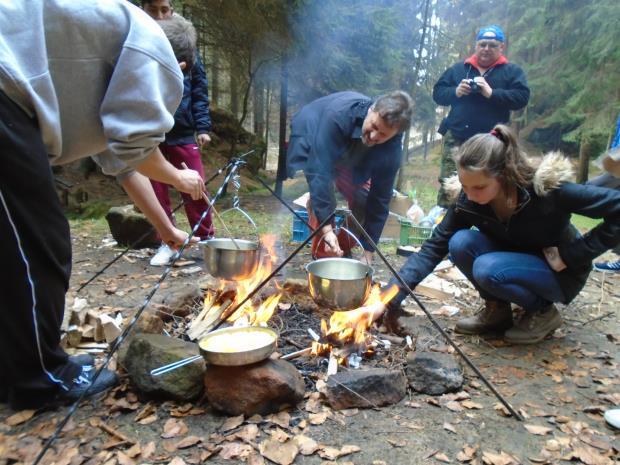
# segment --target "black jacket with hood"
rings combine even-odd
[[[556,246],[567,268],[555,274],[564,293],[564,304],[568,303],[575,298],[583,287],[592,268],[591,260],[620,243],[620,191],[568,182],[572,175],[572,168],[568,160],[554,152],[544,157],[535,174],[531,186],[518,189],[518,205],[514,213],[506,224],[498,219],[489,205],[481,205],[468,200],[455,176],[448,180],[449,187],[456,195],[456,202],[449,207],[441,223],[435,228],[431,237],[422,246],[419,252],[410,256],[399,272],[412,290],[425,278],[448,253],[448,241],[459,230],[475,227],[494,241],[505,247],[506,251],[513,251],[543,256],[542,248]],[[572,213],[603,220],[602,222],[582,236],[570,222]],[[398,305],[408,294],[402,290],[389,304]],[[393,278],[390,284],[399,284]]]
[[[510,111],[516,111],[526,106],[529,100],[530,92],[524,72],[518,65],[511,63],[500,64],[491,68],[485,72],[484,77],[493,90],[491,97],[487,98],[477,92],[457,98],[456,89],[462,79],[470,79],[480,76],[478,69],[469,63],[457,63],[445,71],[435,85],[433,91],[433,99],[438,105],[451,106],[450,112],[440,125],[438,132],[444,136],[449,129],[455,139],[461,142],[476,134],[490,131],[497,123],[507,123],[510,118]]]

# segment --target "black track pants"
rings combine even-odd
[[[53,185],[53,179],[46,152],[36,123],[0,90],[0,382],[4,392],[19,405],[23,399],[44,403],[60,389],[67,389],[80,370],[78,366],[68,362],[66,353],[59,347],[60,332],[71,267],[71,247],[69,227]]]

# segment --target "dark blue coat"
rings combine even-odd
[[[511,63],[498,65],[486,71],[484,77],[493,90],[491,97],[487,98],[478,93],[457,97],[455,91],[461,80],[480,76],[478,69],[470,64],[466,63],[457,63],[445,71],[434,86],[433,93],[433,99],[439,105],[451,107],[449,114],[441,123],[438,132],[444,134],[449,130],[458,141],[463,141],[478,133],[489,132],[497,123],[507,123],[510,118],[510,111],[518,110],[526,106],[529,100],[530,92],[524,72],[519,66]]]
[[[292,119],[290,140],[287,152],[287,175],[292,178],[298,170],[303,170],[308,183],[313,210],[319,221],[323,221],[333,212],[336,206],[334,190],[335,167],[340,163],[352,167],[354,184],[361,184],[370,179],[371,186],[366,205],[364,228],[374,242],[378,242],[389,212],[389,206],[396,174],[400,166],[402,146],[401,133],[384,143],[367,148],[361,142],[361,131],[363,122],[372,103],[370,98],[355,92],[348,91],[332,94],[318,99],[304,106]],[[362,240],[365,250],[373,250],[369,243]]]
[[[495,242],[504,246],[505,250],[532,254],[543,257],[542,248],[558,246],[560,256],[568,268],[555,274],[565,295],[564,303],[568,303],[576,297],[585,284],[592,267],[592,260],[620,243],[620,191],[604,188],[567,182],[543,196],[537,195],[532,188],[519,190],[519,205],[507,224],[498,220],[490,206],[478,204],[468,200],[465,194],[461,191],[455,204],[449,207],[443,220],[435,229],[430,239],[425,242],[419,252],[410,256],[400,272],[411,289],[424,279],[447,254],[449,240],[459,230],[475,227]],[[573,213],[604,220],[603,222],[582,236],[570,222]],[[400,302],[407,294],[402,290],[392,303]],[[394,278],[391,284],[398,284]]]
[[[171,130],[165,135],[165,143],[171,145],[182,145],[195,143],[195,134],[202,134],[212,130],[211,120],[209,108],[208,89],[208,83],[206,74],[198,52],[196,52],[196,60],[190,71],[184,75],[184,89],[182,99],[174,115],[175,124]]]

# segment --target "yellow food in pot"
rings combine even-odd
[[[200,346],[203,350],[211,352],[225,353],[246,352],[265,347],[274,341],[273,336],[263,331],[249,330],[246,331],[230,333],[224,332],[219,334],[215,334],[200,341]]]

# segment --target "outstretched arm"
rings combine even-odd
[[[126,176],[121,180],[121,184],[132,200],[144,214],[153,225],[164,242],[168,245],[174,248],[179,248],[187,238],[188,234],[174,226],[164,211],[154,193],[151,183],[146,177],[139,173],[134,171]]]

